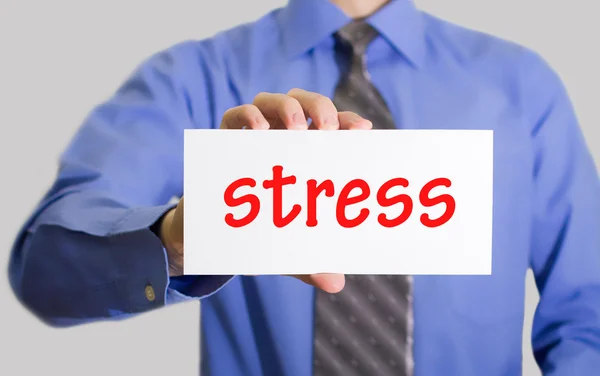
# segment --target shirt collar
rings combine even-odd
[[[306,52],[347,24],[352,21],[344,12],[328,0],[289,0],[289,4],[282,9],[280,18],[286,52],[290,58]],[[420,13],[412,0],[393,0],[384,7],[366,19],[399,53],[405,57],[416,67],[421,65],[425,56],[425,39],[424,30]]]

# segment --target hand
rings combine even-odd
[[[331,100],[325,96],[299,89],[293,89],[286,94],[261,93],[256,96],[253,103],[232,108],[225,112],[220,129],[252,129],[257,130],[278,129],[301,130],[311,129],[330,130],[347,130],[362,129],[367,130],[372,128],[372,123],[356,114],[351,112],[338,112]],[[169,262],[169,271],[171,276],[178,276],[183,274],[183,217],[184,199],[182,198],[176,207],[165,215],[162,221],[160,229],[160,237],[167,251]],[[299,280],[330,293],[337,293],[343,289],[345,282],[345,275],[335,274],[314,274],[312,275],[293,275]],[[311,120],[310,127],[307,119]]]
[[[253,103],[232,108],[225,112],[220,129],[252,129],[256,130],[277,129],[302,130],[310,129],[331,130],[341,129],[346,130],[362,129],[367,130],[372,128],[371,122],[352,112],[338,112],[332,101],[327,97],[317,93],[310,92],[300,89],[292,89],[287,94],[261,93],[256,96]],[[309,128],[308,119],[313,120]]]

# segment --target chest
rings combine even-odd
[[[445,312],[450,317],[460,316],[472,320],[488,321],[522,313],[522,299],[525,274],[528,267],[533,160],[530,142],[530,126],[523,121],[517,101],[506,88],[490,79],[488,75],[486,80],[472,71],[457,69],[417,70],[383,59],[370,65],[370,79],[382,95],[399,129],[490,129],[494,131],[493,248],[492,276],[421,276],[415,279],[415,293],[419,294],[418,304],[424,307],[437,307],[438,314]],[[231,96],[229,103],[221,103],[214,113],[223,113],[227,108],[244,103],[252,103],[254,96],[261,91],[285,93],[296,87],[333,97],[340,74],[333,58],[317,55],[291,64],[272,64],[269,74],[253,75],[236,90],[237,96]]]

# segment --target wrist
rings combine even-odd
[[[173,239],[171,232],[172,225],[175,212],[175,207],[166,213],[161,220],[159,232],[159,237],[162,243],[164,248],[168,251],[176,251],[176,245]]]

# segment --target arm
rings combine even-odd
[[[531,85],[525,99],[530,102],[528,108],[532,110],[533,138],[535,152],[533,222],[531,263],[540,295],[540,300],[534,319],[532,338],[535,357],[544,374],[549,376],[588,375],[597,373],[600,368],[600,184],[596,167],[585,142],[566,91],[556,74],[538,60],[530,65]]]
[[[166,254],[157,233],[150,229],[172,206],[167,203],[174,196],[180,196],[182,191],[183,145],[183,129],[196,126],[209,127],[212,123],[202,71],[198,65],[198,52],[194,46],[182,44],[150,58],[132,75],[113,97],[93,111],[79,130],[60,160],[60,168],[54,184],[22,229],[13,247],[9,269],[10,282],[20,301],[49,324],[63,326],[110,318],[121,318],[190,298],[176,291],[185,289],[186,294],[202,297],[215,291],[228,280],[222,277],[186,277],[170,279]],[[188,291],[185,281],[193,278],[193,291]],[[191,84],[183,74],[194,77]]]

